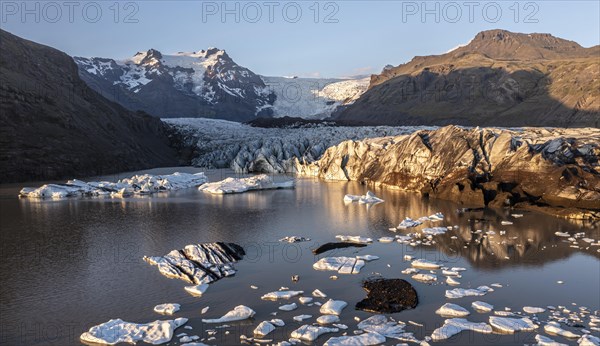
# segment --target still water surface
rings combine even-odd
[[[276,341],[287,340],[291,331],[303,324],[292,320],[293,315],[308,314],[315,316],[304,323],[311,323],[320,315],[317,306],[302,306],[291,312],[278,311],[276,306],[296,301],[262,301],[259,296],[284,286],[309,293],[318,288],[332,298],[348,301],[349,305],[341,314],[341,322],[349,325],[348,334],[355,330],[354,316],[364,319],[371,314],[353,310],[354,304],[365,297],[360,281],[375,275],[391,278],[404,278],[413,284],[419,295],[418,308],[391,315],[398,320],[419,322],[423,327],[408,325],[406,329],[422,340],[445,321],[433,312],[446,302],[456,303],[472,311],[469,320],[487,322],[489,314],[474,313],[469,304],[476,300],[486,301],[501,311],[506,307],[519,311],[525,306],[565,305],[572,310],[584,305],[593,311],[600,309],[600,258],[599,247],[576,249],[553,233],[558,231],[571,233],[584,232],[589,238],[600,239],[599,225],[583,225],[545,215],[525,212],[523,218],[513,219],[508,210],[489,210],[473,213],[457,214],[458,205],[448,201],[423,199],[420,195],[376,188],[372,190],[386,202],[369,207],[360,204],[344,205],[344,194],[364,194],[367,188],[361,184],[300,179],[295,190],[259,191],[236,195],[214,196],[191,189],[145,197],[123,199],[95,198],[40,201],[16,198],[20,185],[0,186],[1,258],[0,264],[1,320],[0,341],[1,345],[79,345],[79,335],[92,326],[116,317],[136,323],[170,318],[153,313],[153,306],[163,303],[179,303],[183,307],[173,317],[187,317],[193,330],[176,330],[205,338],[214,325],[203,325],[200,319],[218,317],[241,303],[257,311],[255,319],[231,324],[228,336],[222,328],[209,344],[236,345],[241,334],[250,335],[259,322],[273,318],[272,311],[288,324],[268,335]],[[189,244],[215,241],[236,242],[246,249],[247,257],[236,265],[237,275],[213,283],[203,297],[192,297],[184,291],[185,282],[166,278],[141,258],[145,255],[162,255]],[[400,243],[384,244],[376,242],[366,247],[337,250],[316,257],[309,250],[334,239],[337,234],[363,235],[374,238],[396,235],[388,230],[406,217],[418,218],[441,211],[447,218],[433,226],[459,225],[459,229],[436,237],[436,244],[414,248]],[[445,265],[468,268],[459,280],[464,288],[500,283],[505,286],[483,296],[448,300],[443,296],[447,286],[439,272],[440,283],[432,285],[417,282],[400,272],[411,265],[402,258],[406,255],[440,261]],[[359,275],[338,275],[338,280],[329,279],[334,272],[313,271],[312,264],[322,256],[372,254],[382,258],[366,264]],[[545,334],[542,327],[536,331],[511,335],[462,333],[445,342],[435,343],[456,345],[492,343],[504,345],[534,343],[535,333]],[[310,236],[311,242],[281,244],[278,239],[289,235]],[[483,235],[471,233],[479,229],[496,231],[495,237],[476,243]],[[222,179],[232,172],[214,171],[207,174],[211,181]],[[194,168],[151,170],[155,174],[177,171],[196,172]],[[573,344],[573,340],[553,335],[554,340]],[[314,343],[321,344],[336,333],[323,336]],[[512,220],[514,225],[500,226],[501,220]],[[291,275],[300,275],[300,282],[292,283]],[[211,308],[204,316],[199,313],[206,305]],[[170,345],[180,344],[175,337]],[[117,176],[103,177],[114,181]],[[388,339],[390,345],[399,343]]]

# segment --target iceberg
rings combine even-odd
[[[438,309],[435,313],[442,316],[447,317],[445,316],[452,317],[463,317],[467,316],[471,313],[460,305],[450,303],[446,303]]]
[[[180,304],[171,303],[167,303],[165,304],[160,304],[155,306],[153,310],[158,313],[161,314],[167,315],[171,315],[180,310]]]
[[[92,197],[97,196],[126,197],[134,195],[145,195],[158,192],[173,191],[202,185],[208,181],[204,173],[199,173],[193,174],[177,172],[169,175],[152,175],[148,174],[140,175],[136,175],[130,178],[122,179],[117,182],[108,182],[104,181],[96,182],[86,182],[75,179],[70,180],[63,184],[46,184],[38,188],[32,188],[26,187],[21,190],[19,196],[30,198],[49,198],[58,199],[70,197]]]
[[[370,191],[366,191],[368,192],[364,195],[350,195],[348,194],[344,196],[344,202],[350,203],[355,202],[357,202],[361,204],[374,204],[384,202],[384,200],[380,198],[378,198],[375,194]]]
[[[280,183],[275,183],[271,177],[265,174],[261,174],[255,176],[244,178],[234,178],[230,177],[218,182],[204,184],[199,187],[198,190],[213,194],[228,194],[241,193],[249,191],[290,188],[295,188],[295,182],[292,180]]]
[[[114,345],[118,343],[130,343],[134,344],[140,341],[155,345],[169,342],[173,338],[174,330],[188,322],[187,318],[178,318],[174,320],[155,321],[149,323],[141,324],[126,322],[120,319],[113,319],[100,325],[94,326],[80,336],[81,341],[85,342],[103,344]]]
[[[481,286],[475,289],[469,289],[457,288],[450,290],[446,290],[445,294],[446,298],[455,299],[464,297],[469,296],[482,296],[494,290],[487,286]]]
[[[291,333],[291,337],[310,342],[315,340],[321,335],[327,333],[334,333],[339,331],[339,328],[334,328],[315,326],[307,325],[303,325]]]
[[[347,306],[347,302],[339,300],[335,300],[329,299],[327,302],[320,307],[320,313],[324,314],[325,315],[340,315],[341,311]]]
[[[228,312],[223,316],[219,318],[215,319],[202,319],[202,323],[222,323],[243,320],[253,317],[255,315],[255,311],[248,307],[243,305],[238,305],[232,310]]]
[[[245,254],[243,248],[236,244],[219,242],[215,243],[204,243],[192,245],[188,245],[182,250],[174,250],[163,256],[151,257],[144,256],[144,261],[150,264],[157,266],[161,274],[169,278],[177,278],[196,285],[213,282],[227,276],[231,276],[235,274],[235,270],[232,264],[242,259]],[[207,288],[201,286],[194,292],[194,288],[185,289],[191,293],[198,293]]]
[[[490,316],[489,319],[490,324],[495,328],[503,332],[512,333],[519,331],[532,331],[538,327],[533,321],[528,318],[512,318],[506,317]]]
[[[432,333],[431,338],[435,341],[445,340],[465,330],[488,334],[492,332],[492,328],[488,324],[483,322],[479,323],[471,322],[465,319],[459,318],[453,318],[445,321],[444,325],[442,327],[438,328]]]
[[[387,338],[377,333],[363,333],[365,334],[351,336],[347,336],[333,337],[325,342],[324,346],[352,346],[373,345],[377,345],[385,342]]]
[[[300,295],[304,293],[304,291],[294,291],[287,290],[283,291],[279,291],[271,292],[266,294],[261,297],[262,300],[270,300],[287,299]]]

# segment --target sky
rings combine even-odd
[[[193,1],[160,0],[128,1],[2,1],[0,5],[0,27],[18,36],[57,48],[72,56],[125,58],[152,48],[167,54],[183,51],[189,52],[214,47],[225,49],[236,62],[259,74],[271,76],[344,77],[377,73],[387,64],[396,65],[409,61],[413,56],[443,53],[469,41],[480,31],[499,28],[517,32],[542,32],[575,41],[586,47],[600,44],[600,1],[401,1]]]

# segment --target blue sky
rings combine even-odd
[[[298,1],[294,2],[266,1],[119,1],[63,1],[48,2],[28,1],[23,9],[23,2],[2,0],[0,11],[0,24],[3,29],[25,38],[55,47],[71,55],[122,58],[132,56],[135,52],[155,48],[166,54],[181,51],[195,51],[209,47],[225,49],[236,62],[262,75],[287,75],[336,77],[379,72],[386,64],[398,65],[417,55],[440,54],[467,42],[479,31],[497,28],[520,32],[544,32],[575,41],[587,47],[600,44],[600,1],[497,1],[493,2],[463,1],[452,2],[442,1]]]

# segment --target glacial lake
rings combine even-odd
[[[593,313],[600,310],[600,248],[578,239],[579,248],[554,232],[580,233],[599,242],[600,224],[583,224],[527,211],[491,210],[468,213],[456,213],[461,206],[449,201],[425,199],[421,195],[374,187],[369,188],[386,202],[375,205],[344,204],[344,194],[364,194],[368,187],[354,182],[328,182],[305,178],[297,180],[296,189],[248,192],[236,195],[214,196],[192,189],[125,199],[97,198],[75,198],[60,200],[18,199],[21,186],[38,186],[43,183],[5,185],[0,187],[1,261],[1,318],[0,345],[80,345],[79,335],[93,326],[115,318],[139,323],[185,316],[193,330],[178,328],[176,332],[208,338],[206,330],[215,329],[215,325],[203,325],[201,318],[217,318],[241,303],[257,311],[253,319],[229,324],[229,328],[217,329],[214,340],[204,342],[211,345],[240,345],[240,335],[252,336],[252,331],[261,321],[280,318],[287,322],[266,337],[276,342],[288,339],[291,332],[303,324],[312,324],[319,315],[319,307],[299,304],[297,299],[270,301],[260,300],[262,295],[284,286],[309,293],[318,288],[332,298],[349,302],[340,317],[350,336],[356,328],[355,317],[365,319],[373,314],[353,309],[356,303],[367,296],[360,283],[369,277],[402,278],[411,283],[417,291],[419,303],[415,309],[389,315],[408,324],[405,329],[421,341],[446,320],[434,312],[446,302],[458,304],[470,311],[469,321],[486,323],[492,314],[475,312],[470,303],[478,300],[494,305],[495,310],[510,310],[523,313],[522,307],[563,306],[573,312],[585,307]],[[212,283],[203,297],[193,297],[184,290],[188,283],[163,277],[157,269],[142,260],[143,256],[160,256],[189,244],[218,241],[233,242],[245,247],[246,257],[235,265],[237,275]],[[400,272],[410,266],[404,255],[436,261],[447,267],[465,267],[458,287],[470,288],[497,283],[503,285],[481,297],[445,298],[445,291],[456,287],[446,285],[441,269],[437,271],[438,282],[430,285],[416,281]],[[416,218],[442,212],[446,219],[425,226],[459,226],[435,238],[435,245],[414,247],[399,243],[379,243],[377,238],[413,232],[418,229],[389,231],[407,217]],[[576,340],[545,333],[542,322],[538,330],[511,334],[483,334],[465,331],[445,341],[429,343],[435,345],[499,344],[504,345],[534,344],[537,333],[563,343],[576,344]],[[312,269],[313,262],[327,256],[352,256],[375,254],[381,258],[367,263],[358,275],[346,275]],[[321,244],[334,241],[337,234],[370,236],[374,241],[366,247],[339,249],[316,256],[310,250]],[[162,303],[180,303],[182,309],[171,317],[153,313],[153,306]],[[152,174],[206,171],[196,168],[146,170]],[[290,235],[309,237],[311,241],[288,244],[277,240]],[[234,173],[220,170],[207,172],[210,181],[219,180]],[[279,311],[277,306],[295,301],[299,308],[289,312]],[[313,344],[320,345],[332,336],[342,336],[341,332],[322,335]],[[294,322],[292,317],[303,313],[314,317],[303,322]],[[550,311],[536,315],[540,322],[547,321]],[[122,174],[102,177],[112,181],[132,174]],[[561,327],[581,335],[582,327]],[[395,345],[402,342],[388,338],[386,345]],[[513,218],[510,213],[523,213],[523,218]],[[487,230],[496,232],[481,241]],[[168,345],[180,345],[176,336]],[[513,221],[513,225],[500,225],[503,220]],[[292,282],[291,275],[299,275],[299,282]],[[211,307],[204,315],[200,314],[203,307]],[[589,330],[586,318],[582,324]]]

